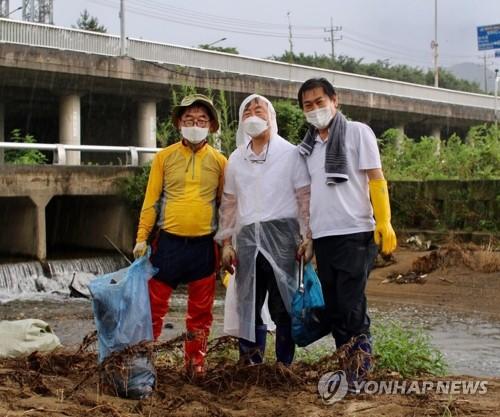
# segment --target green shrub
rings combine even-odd
[[[27,165],[32,165],[45,164],[47,161],[47,157],[43,153],[38,150],[34,149],[29,149],[27,150],[9,150],[5,151],[5,162],[10,164]],[[22,143],[36,143],[34,136],[27,134],[24,136],[21,135],[20,129],[14,129],[11,133],[9,141],[13,142]]]
[[[120,195],[127,201],[131,208],[136,211],[140,211],[143,202],[151,167],[151,163],[149,163],[142,167],[140,172],[131,176],[119,180],[119,185]]]
[[[390,129],[381,135],[380,144],[383,169],[387,178],[391,180],[423,180],[456,179],[463,180],[500,178],[500,131],[493,126],[480,125],[470,129],[465,141],[456,135],[452,135],[448,140],[440,142],[433,138],[423,137],[418,140],[414,140],[404,136],[399,138],[400,132],[395,129]]]
[[[302,111],[297,105],[288,100],[278,100],[273,103],[277,116],[277,121],[279,134],[293,144],[297,144],[301,142],[307,130],[307,124]]]

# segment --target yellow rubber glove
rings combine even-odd
[[[227,289],[228,288],[231,276],[231,274],[230,273],[226,271],[223,276],[222,278],[222,282],[223,286]]]
[[[382,253],[386,254],[390,254],[396,249],[397,241],[395,233],[390,222],[391,218],[391,214],[388,190],[386,179],[369,180],[369,185],[370,195],[376,222],[376,226],[374,234],[374,241],[380,248]]]

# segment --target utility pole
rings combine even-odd
[[[289,27],[289,38],[290,56],[289,60],[291,64],[293,57],[293,45],[292,28],[290,16],[291,12],[289,11],[288,10],[287,15]]]
[[[125,7],[124,0],[120,0],[120,11],[119,15],[120,19],[120,55],[122,56],[126,56],[127,54],[127,48],[125,34]]]
[[[483,57],[484,61],[484,90],[486,94],[488,90],[487,89],[487,54],[485,53]]]
[[[495,108],[494,113],[495,125],[495,129],[498,129],[498,116],[497,112],[498,108],[498,91],[500,80],[500,76],[498,75],[499,71],[498,69],[495,69],[495,85],[494,89],[495,101]]]
[[[437,1],[439,0],[435,0],[435,10],[434,35],[434,39],[431,43],[431,47],[434,51],[434,86],[437,87],[439,86],[439,77],[438,54],[438,12]]]
[[[23,0],[23,7],[22,20],[26,21],[35,22],[35,1],[33,0]]]
[[[0,0],[0,17],[8,17],[10,13],[9,6],[9,0]]]
[[[54,23],[53,18],[53,0],[23,0],[22,5],[22,11],[23,9],[22,18],[23,20],[37,23],[52,24]]]
[[[343,29],[342,28],[341,26],[333,26],[333,19],[331,16],[330,28],[328,29],[324,29],[325,32],[330,33],[330,37],[329,38],[325,38],[323,39],[327,42],[331,42],[331,53],[332,67],[334,66],[335,62],[335,42],[343,39],[342,36],[341,36],[337,38],[335,36],[335,32],[339,32]]]
[[[488,81],[487,72],[488,68],[491,64],[491,61],[489,64],[487,60],[490,58],[494,58],[494,55],[492,54],[489,55],[485,53],[484,54],[483,56],[479,56],[483,61],[484,82],[484,92],[487,93],[488,93]]]

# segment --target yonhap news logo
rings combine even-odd
[[[330,405],[343,399],[348,392],[361,394],[378,395],[419,395],[431,392],[435,394],[454,395],[483,395],[487,393],[488,387],[488,381],[470,380],[446,380],[436,381],[424,380],[412,381],[402,380],[376,381],[372,380],[359,382],[355,382],[350,386],[348,385],[346,375],[344,371],[337,371],[335,372],[328,372],[322,375],[318,382],[318,391],[323,402]]]
[[[344,371],[336,371],[334,372],[330,372],[323,374],[318,382],[318,391],[322,399],[325,404],[333,404],[338,401],[344,398],[347,393],[348,389],[348,385],[346,375]]]

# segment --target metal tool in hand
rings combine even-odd
[[[298,290],[302,293],[304,293],[304,256],[300,256],[299,276],[299,286]]]
[[[130,266],[132,263],[126,255],[119,249],[117,245],[112,242],[110,238],[106,235],[104,235],[104,237],[120,254],[128,263]]]

